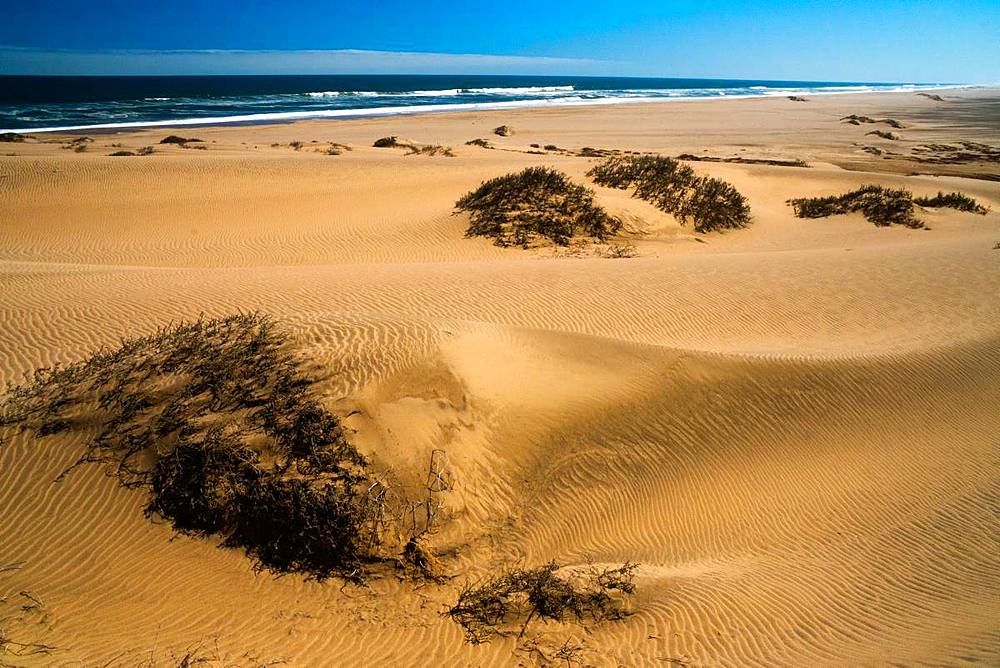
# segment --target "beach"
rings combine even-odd
[[[988,665],[1000,663],[1000,525],[1000,90],[986,87],[935,91],[682,101],[459,112],[270,124],[141,129],[114,133],[41,133],[0,147],[0,382],[16,383],[36,368],[66,363],[175,322],[252,311],[271,315],[316,368],[323,405],[342,419],[355,446],[376,465],[419,480],[435,450],[447,453],[452,484],[445,501],[449,516],[430,539],[448,578],[419,586],[388,574],[359,584],[258,571],[245,553],[145,517],[143,491],[124,488],[97,463],[53,481],[83,454],[85,431],[46,436],[6,428],[0,439],[0,586],[40,601],[10,631],[52,650],[3,660],[18,665],[177,665],[186,654],[211,653],[221,665],[558,665],[557,649],[572,642],[582,664],[707,666]],[[465,585],[512,563],[535,567],[554,560],[563,565],[637,563],[632,614],[621,621],[537,623],[527,633],[472,645],[445,612]],[[595,201],[623,222],[619,239],[632,257],[610,257],[607,243],[505,248],[464,234],[469,222],[454,203],[485,180],[530,166],[553,166],[595,191]],[[679,156],[697,172],[732,183],[748,200],[753,221],[747,228],[703,234],[627,191],[595,186],[586,172],[612,151]],[[991,209],[985,214],[918,206],[922,228],[872,226],[860,213],[798,219],[787,199],[841,194],[867,184],[907,189],[918,197],[959,190]],[[404,148],[375,148],[376,139],[401,138]],[[187,142],[161,144],[172,133]]]

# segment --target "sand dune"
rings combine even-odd
[[[780,99],[488,113],[198,130],[209,150],[166,149],[147,157],[106,158],[101,144],[153,145],[154,132],[99,137],[85,154],[59,150],[58,143],[26,143],[0,162],[0,380],[13,381],[36,367],[69,361],[171,321],[257,308],[274,316],[321,375],[325,402],[353,431],[352,440],[377,464],[419,477],[432,449],[446,450],[456,486],[446,500],[450,518],[433,539],[455,581],[421,587],[384,577],[362,587],[255,572],[244,554],[143,518],[144,494],[122,488],[98,466],[81,467],[57,485],[53,479],[80,456],[84,433],[41,438],[9,431],[0,453],[0,605],[16,606],[23,590],[42,602],[8,625],[12,636],[52,646],[51,653],[0,659],[16,665],[176,665],[189,650],[235,665],[518,665],[545,664],[568,638],[593,665],[988,665],[1000,662],[1000,543],[998,539],[1000,393],[1000,199],[997,182],[960,175],[1000,175],[995,163],[936,166],[945,176],[906,176],[917,163],[899,156],[883,159],[859,150],[866,129],[839,122],[850,113],[900,118],[905,142],[999,141],[995,115],[969,120],[968,110],[996,104],[995,90],[956,92],[951,107],[909,94],[837,96],[799,104]],[[451,213],[455,199],[485,178],[533,164],[555,165],[582,183],[592,159],[483,149],[463,143],[507,121],[519,128],[511,148],[533,143],[806,160],[810,168],[697,162],[695,171],[728,179],[749,197],[755,223],[745,230],[702,236],[623,192],[597,188],[598,201],[625,218],[637,258],[562,257],[548,249],[503,249],[463,235],[467,219]],[[634,615],[619,623],[533,625],[534,652],[512,637],[468,645],[459,626],[441,614],[464,582],[510,563],[540,564],[553,559],[566,564],[639,562]],[[818,220],[795,219],[785,199],[845,192],[867,182],[908,188],[919,195],[958,189],[993,207],[986,217],[942,209],[919,212],[931,230],[874,227],[858,214]],[[391,134],[456,148],[454,158],[371,148],[373,139]],[[338,156],[286,148],[293,139],[343,142],[355,148]]]

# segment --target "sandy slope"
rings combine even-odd
[[[56,646],[52,655],[1,659],[15,665],[175,665],[189,648],[238,664],[284,659],[291,665],[502,665],[542,662],[568,637],[583,645],[586,661],[600,665],[951,665],[1000,663],[1000,456],[1000,226],[1000,184],[959,174],[1000,174],[996,163],[931,166],[898,156],[874,157],[858,148],[877,141],[837,119],[850,113],[895,117],[907,124],[898,154],[923,142],[998,142],[997,91],[965,91],[940,104],[914,95],[836,96],[799,103],[778,99],[471,114],[185,131],[209,141],[207,152],[168,148],[148,157],[108,158],[108,144],[147,145],[164,132],[101,136],[79,155],[49,142],[7,146],[16,156],[0,158],[0,381],[175,320],[255,308],[274,314],[328,373],[327,403],[350,420],[358,445],[382,465],[422,472],[432,448],[446,449],[457,484],[448,501],[454,517],[435,539],[457,579],[452,585],[416,588],[385,578],[365,589],[255,573],[244,556],[143,519],[143,494],[121,489],[97,467],[80,469],[59,485],[51,480],[80,454],[81,437],[14,437],[0,449],[0,599],[18,606],[22,590],[41,601],[10,629],[13,636]],[[811,169],[693,162],[695,169],[731,180],[750,198],[756,222],[747,230],[695,240],[689,229],[616,191],[598,189],[601,202],[628,219],[640,257],[626,260],[555,257],[551,251],[504,250],[462,236],[465,219],[451,214],[453,200],[481,180],[527,164],[554,164],[582,180],[587,158],[524,154],[530,143],[804,159]],[[536,626],[541,653],[519,650],[511,639],[473,647],[441,612],[463,580],[515,560],[533,565],[554,559],[567,563],[640,561],[637,613],[622,624]],[[805,222],[791,217],[787,197],[834,193],[869,182],[906,186],[919,194],[959,188],[994,207],[987,217],[944,211],[921,212],[931,231],[875,228],[857,216]],[[387,133],[455,147],[457,158],[427,157],[368,147]],[[493,151],[463,145],[504,121],[520,129]],[[340,157],[284,145],[314,139],[354,146]],[[949,176],[905,176],[910,171],[936,171]]]

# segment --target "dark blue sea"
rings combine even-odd
[[[312,118],[341,118],[461,110],[606,103],[626,104],[632,102],[699,98],[807,95],[859,92],[927,90],[944,84],[725,80],[717,79],[418,75],[285,75],[277,76],[165,76],[117,77],[0,76],[0,131],[74,130],[237,123],[274,122]]]

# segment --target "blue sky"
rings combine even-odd
[[[837,0],[789,2],[765,1],[592,1],[558,3],[528,0],[445,2],[439,0],[359,2],[228,0],[61,0],[4,0],[0,23],[0,73],[82,74],[309,73],[479,73],[674,76],[773,79],[1000,83],[1000,0]]]

